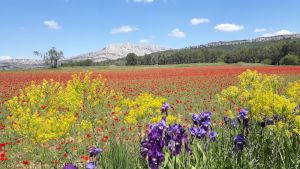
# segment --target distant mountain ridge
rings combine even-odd
[[[236,45],[248,43],[263,42],[272,41],[276,41],[288,39],[300,39],[300,34],[289,34],[287,35],[281,35],[273,36],[263,37],[259,37],[254,39],[244,40],[224,41],[213,42],[201,45],[194,46],[188,47],[186,47],[186,49],[189,48],[193,49],[202,48],[212,47],[221,46]]]
[[[2,59],[4,60],[0,60],[0,70],[5,70],[22,69],[41,68],[46,67],[45,63],[41,60],[25,59],[24,59]]]
[[[124,58],[129,53],[134,53],[139,56],[142,56],[146,54],[149,54],[162,51],[169,50],[170,48],[161,47],[157,45],[145,44],[136,44],[125,43],[121,44],[110,44],[101,50],[84,54],[83,54],[63,60],[63,62],[73,61],[74,62],[86,60],[91,60],[94,62],[99,62],[107,60],[115,60],[120,58]]]
[[[107,60],[113,60],[125,57],[129,53],[134,53],[138,55],[139,56],[156,52],[163,51],[171,49],[169,48],[161,47],[157,45],[145,44],[136,44],[125,43],[121,44],[110,44],[101,50],[84,54],[79,55],[74,57],[64,59],[59,62],[63,63],[72,61],[75,62],[86,60],[91,60],[94,62],[99,62]],[[22,59],[1,59],[0,62],[0,70],[26,69],[34,68],[47,67],[42,60]]]

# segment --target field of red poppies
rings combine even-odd
[[[149,92],[156,95],[167,97],[171,103],[178,105],[183,105],[184,108],[180,110],[188,111],[192,111],[193,107],[192,105],[197,105],[196,109],[205,109],[212,106],[211,99],[215,93],[220,91],[224,88],[235,83],[238,75],[248,69],[256,70],[262,73],[273,74],[279,74],[293,80],[299,79],[300,73],[300,66],[283,66],[277,67],[265,66],[267,67],[260,66],[256,67],[252,66],[199,66],[197,67],[165,68],[161,68],[145,69],[146,68],[119,70],[93,70],[94,76],[100,74],[107,79],[110,87],[122,92],[127,96],[134,96],[143,92]],[[78,70],[50,71],[45,70],[37,71],[0,72],[0,97],[2,102],[17,94],[19,90],[30,84],[31,80],[39,83],[43,81],[43,79],[53,79],[57,81],[64,82],[70,80],[72,75],[79,72],[87,72],[82,69]],[[204,104],[199,104],[200,102]]]
[[[169,96],[183,95],[187,92],[194,91],[194,95],[207,95],[205,94],[213,95],[215,91],[218,91],[227,86],[234,83],[238,75],[248,69],[256,70],[263,73],[273,74],[277,74],[296,79],[300,76],[300,66],[282,66],[278,67],[274,66],[256,66],[198,66],[196,67],[166,68],[158,68],[144,69],[146,68],[119,70],[91,70],[96,74],[100,73],[103,77],[107,79],[110,86],[127,94],[128,95],[133,95],[145,91],[160,95]],[[53,79],[61,82],[65,82],[71,79],[72,74],[80,72],[87,72],[82,69],[78,70],[48,71],[47,70],[33,71],[0,72],[0,90],[2,101],[18,93],[18,90],[28,85],[32,80],[38,83],[45,79]]]
[[[286,83],[300,79],[300,66],[223,66],[206,66],[163,68],[143,68],[143,67],[131,69],[103,70],[96,69],[92,70],[91,79],[97,78],[100,73],[103,79],[107,79],[106,84],[108,90],[113,90],[118,93],[127,98],[134,98],[138,96],[142,93],[149,93],[156,97],[160,97],[165,98],[172,107],[171,115],[179,119],[184,128],[187,129],[192,122],[191,116],[195,113],[203,111],[211,111],[214,117],[212,121],[213,125],[224,126],[223,116],[224,108],[217,103],[216,95],[224,89],[237,83],[239,75],[248,69],[257,71],[266,74],[277,74],[285,79],[282,83]],[[16,163],[17,168],[32,168],[40,164],[46,168],[53,166],[61,166],[67,163],[80,163],[92,161],[92,157],[84,156],[84,151],[77,145],[84,144],[82,147],[95,146],[101,146],[104,150],[108,151],[107,141],[115,137],[127,142],[137,143],[148,131],[149,124],[142,125],[139,121],[136,125],[123,126],[126,124],[119,122],[124,120],[128,112],[123,115],[117,115],[117,111],[113,111],[114,106],[118,107],[117,103],[106,101],[104,109],[94,107],[85,112],[94,112],[88,116],[93,116],[93,115],[105,123],[91,123],[93,129],[92,132],[83,132],[88,141],[84,142],[76,142],[76,146],[72,146],[73,143],[68,134],[68,140],[64,134],[64,141],[57,142],[58,138],[55,138],[56,142],[52,144],[47,142],[41,141],[42,147],[48,150],[58,146],[61,152],[50,158],[52,161],[41,162],[41,158],[45,160],[46,156],[40,157],[36,161],[27,153],[16,155],[9,152],[16,152],[14,146],[23,140],[27,143],[24,132],[18,133],[23,137],[15,138],[10,136],[0,139],[0,166],[11,166]],[[37,85],[42,83],[44,79],[48,80],[52,79],[65,84],[72,79],[72,75],[81,72],[88,72],[83,69],[73,69],[69,70],[46,70],[16,71],[0,72],[0,109],[9,100],[14,96],[20,96],[19,90],[31,85],[33,80]],[[7,135],[6,126],[6,115],[12,116],[6,112],[0,112],[0,125],[1,133]],[[96,115],[97,109],[103,111],[111,111],[105,114]],[[38,108],[42,111],[48,109],[48,105],[42,105]],[[82,125],[88,120],[84,119],[79,123],[83,126],[89,126],[89,123]],[[139,138],[134,137],[131,131],[138,135],[139,132]],[[117,130],[121,131],[117,136],[113,134]],[[34,147],[29,148],[25,147],[29,151],[33,151]],[[74,151],[76,155],[70,155],[70,151]],[[64,147],[56,144],[64,144],[69,145]],[[128,133],[122,134],[124,130],[130,132]],[[116,96],[111,96],[115,100]],[[76,117],[79,118],[78,111]],[[95,136],[96,132],[100,136]],[[234,106],[234,101],[231,102]],[[241,110],[238,107],[237,111]]]

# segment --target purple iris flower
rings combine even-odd
[[[208,132],[204,129],[200,127],[197,134],[197,138],[201,139],[205,137],[207,133]]]
[[[217,141],[216,140],[217,134],[215,131],[211,131],[209,135],[210,140],[213,142]]]
[[[154,124],[150,125],[150,130],[147,136],[141,143],[140,152],[143,157],[148,159],[148,163],[150,168],[153,169],[158,169],[164,160],[163,147],[167,146],[171,152],[173,156],[180,154],[182,147],[182,145],[184,145],[187,152],[191,153],[191,149],[188,147],[189,139],[188,141],[188,136],[185,130],[181,125],[177,124],[170,126],[166,127],[166,117],[163,117],[161,122]]]
[[[200,113],[201,118],[204,120],[209,120],[210,122],[211,116],[211,112],[204,112]]]
[[[211,112],[204,112],[197,114],[193,114],[192,116],[192,120],[195,126],[196,125],[200,125],[205,122],[206,123],[210,123],[211,118],[210,115],[211,117]]]
[[[144,139],[141,143],[140,152],[143,157],[146,158],[148,157],[148,163],[151,169],[158,169],[164,159],[164,154],[162,153],[164,145],[163,136],[164,130],[166,127],[166,117],[163,117],[161,122],[157,123],[158,124],[153,124],[150,126],[150,130],[148,134],[146,139]]]
[[[148,162],[151,169],[154,169],[159,168],[164,159],[164,155],[162,152],[164,145],[164,144],[163,140],[151,140],[147,138],[143,141],[142,140],[140,151],[141,155],[145,158],[148,157]]]
[[[196,127],[191,127],[193,128],[189,128],[190,134],[195,137],[196,137],[198,132],[198,128]]]
[[[153,130],[148,134],[148,138],[151,140],[157,140],[161,139],[162,135],[162,132],[161,134],[159,130]]]
[[[207,132],[206,130],[201,127],[194,127],[189,129],[192,136],[196,137],[200,139],[204,138],[206,136]]]
[[[230,123],[233,128],[236,128],[238,125],[238,121],[236,119],[232,119],[231,118]]]
[[[162,130],[166,127],[166,116],[163,116],[161,122],[158,122],[157,125],[161,131]]]
[[[167,116],[168,114],[168,109],[172,108],[171,107],[170,104],[166,103],[163,103],[161,110],[161,113],[166,113]]]
[[[226,116],[224,116],[224,119],[223,117],[225,124],[227,124],[230,119]]]
[[[76,166],[70,163],[68,163],[64,165],[63,169],[78,169]]]
[[[194,125],[198,125],[198,123],[200,120],[200,114],[193,114],[192,116],[192,120],[194,124]]]
[[[198,114],[194,114],[192,115],[192,119],[193,121],[195,126],[189,129],[190,132],[193,137],[197,137],[198,139],[202,139],[206,137],[211,129],[211,112],[203,112]]]
[[[165,141],[168,146],[168,147],[171,152],[173,156],[176,156],[181,153],[182,145],[184,144],[187,151],[189,151],[190,150],[188,146],[189,141],[188,140],[188,135],[187,135],[185,130],[181,125],[177,124],[168,127],[165,133]]]
[[[186,152],[190,154],[192,153],[192,151],[190,147],[189,146],[189,142],[188,135],[185,131],[183,135],[183,140],[185,147]]]
[[[266,125],[265,121],[263,121],[258,124],[260,125],[263,129]]]
[[[185,144],[185,149],[187,153],[191,155],[192,153],[192,149],[187,145],[189,144]]]
[[[152,145],[149,145],[149,139],[147,138],[141,142],[140,152],[142,156],[142,157],[146,158],[147,156],[147,154],[149,150],[149,147]]]
[[[263,128],[268,125],[273,125],[274,124],[274,120],[272,118],[266,117],[265,117],[263,121],[258,124]]]
[[[89,162],[88,164],[87,162],[86,169],[95,169],[96,167],[96,162]]]
[[[181,153],[181,149],[182,143],[177,141],[171,140],[168,142],[168,147],[171,152],[173,156],[176,156],[180,154]]]
[[[273,114],[273,119],[276,121],[280,120],[280,117],[279,116],[275,114],[274,116]]]
[[[92,157],[96,156],[101,153],[102,153],[103,150],[100,148],[92,147],[89,149],[90,157]]]
[[[244,120],[248,118],[247,115],[249,111],[245,109],[241,109],[239,113],[239,118],[243,119]]]
[[[243,149],[245,145],[245,137],[241,134],[239,134],[235,136],[234,139],[234,144],[236,149],[239,150],[243,150]]]
[[[201,127],[207,131],[207,129],[208,131],[211,124],[211,122],[209,121],[205,121],[204,123],[203,121]]]
[[[263,120],[265,121],[267,125],[273,125],[274,124],[274,120],[270,118],[267,117]]]
[[[164,160],[164,154],[162,152],[158,151],[154,151],[154,152],[148,155],[148,163],[151,169],[159,169],[159,167],[162,163]]]
[[[241,124],[240,118],[241,120],[242,118],[243,126],[245,128],[249,126],[249,120],[247,115],[249,111],[245,109],[241,109],[239,113],[238,119]]]

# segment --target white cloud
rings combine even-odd
[[[253,31],[256,33],[262,32],[266,32],[268,30],[265,28],[257,28]]]
[[[168,36],[178,38],[185,38],[186,36],[186,34],[182,31],[177,28],[173,29],[168,35]]]
[[[0,61],[4,60],[8,60],[13,58],[10,56],[0,56]]]
[[[210,21],[210,20],[206,18],[193,18],[190,20],[190,24],[193,25],[197,25],[207,23],[211,22]]]
[[[143,43],[149,43],[151,41],[147,39],[142,39],[138,42]]]
[[[139,30],[138,29],[138,28],[127,25],[123,25],[125,26],[122,26],[118,28],[114,28],[111,30],[111,34],[127,33],[131,32]]]
[[[262,36],[265,37],[273,36],[284,35],[294,34],[296,32],[292,32],[288,30],[284,29],[280,30],[276,32],[271,32],[263,34]]]
[[[153,0],[133,0],[133,2],[142,3],[151,3],[155,1]]]
[[[284,35],[293,34],[295,33],[288,30],[284,29],[281,30],[276,32],[275,35]]]
[[[50,29],[58,30],[62,28],[61,27],[56,21],[52,20],[47,20],[43,22],[44,25]]]
[[[244,26],[243,25],[229,24],[218,24],[220,25],[216,25],[214,28],[214,29],[225,32],[230,32],[239,31],[244,29]]]

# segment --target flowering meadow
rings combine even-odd
[[[87,71],[82,69],[17,71],[0,72],[0,168],[7,169],[15,168],[42,169],[77,169],[82,168],[91,169],[114,168],[118,169],[149,168],[153,169],[164,168],[174,169],[181,168],[199,169],[224,168],[300,168],[300,66],[225,66],[207,66],[156,68],[143,67],[124,69],[91,70]]]

